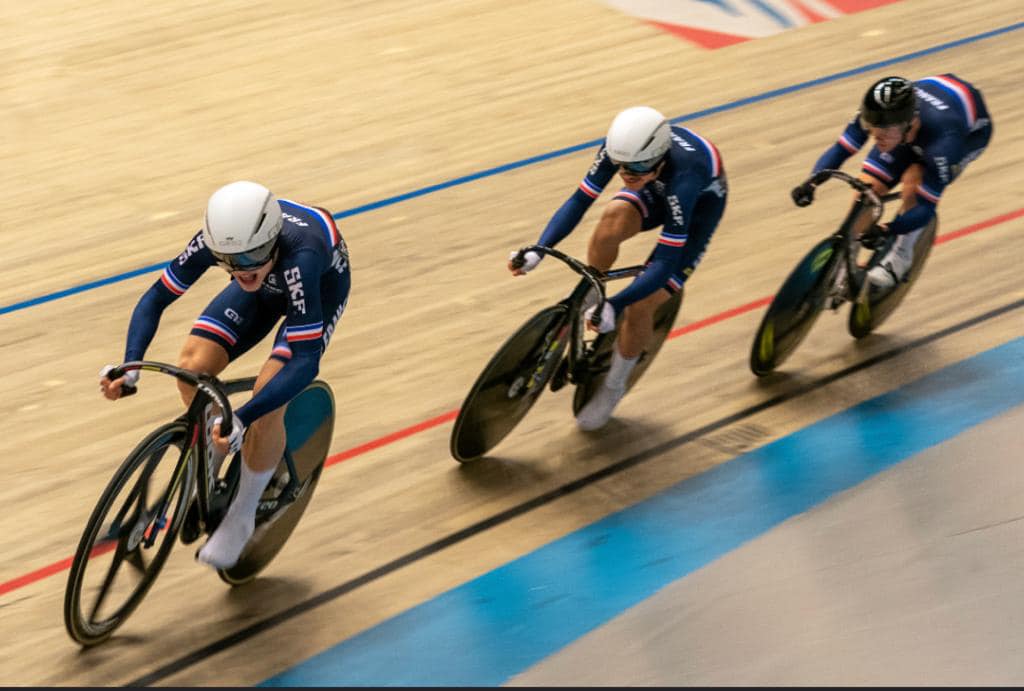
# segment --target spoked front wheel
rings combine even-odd
[[[603,383],[610,367],[614,344],[618,330],[598,336],[594,343],[594,353],[585,366],[587,368],[579,374],[573,401],[573,414],[577,415]],[[651,364],[658,353],[671,330],[679,311],[683,297],[683,290],[679,290],[668,300],[659,306],[655,313],[652,338],[627,380],[627,391],[631,389]]]
[[[178,420],[159,428],[140,443],[126,459],[108,484],[88,521],[72,563],[65,595],[64,610],[65,625],[70,636],[84,647],[102,643],[123,623],[139,604],[154,582],[173,546],[194,488],[195,460],[182,456],[188,445],[186,422]]]
[[[534,404],[561,361],[569,338],[570,324],[567,305],[559,304],[542,310],[525,323],[498,350],[476,380],[460,410],[454,426],[450,442],[450,451],[454,458],[461,462],[474,460],[486,453],[502,440],[518,423]]]
[[[832,237],[820,242],[805,256],[789,275],[773,299],[755,335],[750,356],[750,367],[753,373],[759,376],[767,375],[792,354],[808,333],[822,310],[829,282],[834,279],[841,251],[838,238]]]

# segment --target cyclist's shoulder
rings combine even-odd
[[[279,198],[278,200],[285,226],[307,227],[324,224],[330,216],[330,212],[321,207],[285,198]]]
[[[310,252],[320,256],[330,256],[334,248],[341,240],[340,233],[331,215],[326,209],[282,199],[281,204],[283,221],[280,236],[281,256],[286,258],[305,252]]]

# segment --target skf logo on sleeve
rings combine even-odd
[[[297,311],[303,314],[306,314],[304,296],[304,291],[301,279],[301,273],[299,267],[293,267],[283,272],[284,276],[290,295],[291,302]]]
[[[198,252],[205,247],[202,235],[201,233],[193,237],[183,252],[179,255],[178,260],[179,266],[184,265],[189,258],[194,254]]]
[[[684,224],[684,217],[678,197],[673,194],[666,197],[666,200],[670,208],[672,219],[675,224],[681,228]]]
[[[589,177],[596,174],[601,165],[607,157],[607,152],[606,147],[602,145],[593,163],[588,172]]]

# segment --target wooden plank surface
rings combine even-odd
[[[1021,19],[1018,2],[1004,0],[981,7],[949,0],[911,0],[717,51],[703,51],[595,2],[413,2],[185,3],[152,6],[107,0],[78,7],[52,1],[2,9],[7,58],[0,70],[0,128],[9,135],[0,155],[8,221],[0,225],[0,307],[170,260],[199,225],[207,195],[229,179],[256,178],[284,196],[342,211],[599,138],[618,109],[644,102],[674,118],[1013,24]],[[261,580],[232,592],[179,546],[139,611],[109,644],[83,656],[65,635],[60,617],[66,570],[0,596],[0,678],[15,684],[119,684],[519,503],[808,381],[1024,296],[1018,267],[1024,258],[1023,221],[1018,218],[937,247],[912,294],[876,337],[855,344],[845,332],[845,316],[824,315],[773,386],[758,383],[745,366],[761,308],[672,340],[605,432],[583,436],[571,421],[569,391],[546,395],[488,461],[461,468],[448,455],[449,422],[329,467],[298,531]],[[518,323],[565,293],[574,279],[551,261],[526,278],[512,280],[503,267],[508,251],[533,240],[586,170],[594,152],[590,148],[345,217],[339,225],[352,250],[353,298],[320,368],[338,394],[334,454],[456,410],[482,365]],[[686,124],[719,145],[732,186],[726,215],[687,291],[678,326],[691,324],[772,294],[798,258],[834,225],[849,197],[837,187],[808,209],[794,209],[787,193],[840,132],[868,82],[889,72],[919,77],[952,70],[982,88],[996,124],[992,146],[943,197],[941,231],[948,232],[1019,210],[1024,127],[1015,114],[1024,104],[1018,78],[1024,63],[1018,31],[716,113]],[[109,405],[96,391],[97,369],[120,358],[129,314],[155,272],[0,315],[0,350],[6,358],[0,452],[11,472],[0,490],[0,584],[71,557],[88,513],[117,464],[144,433],[178,411],[172,384],[147,373],[140,397]],[[690,444],[408,566],[166,679],[165,683],[256,683],[304,657],[563,534],[736,454],[725,438]],[[1020,335],[1020,315],[1012,313],[742,422],[756,443],[768,441],[931,370]],[[148,357],[173,362],[190,323],[226,280],[212,272],[166,312]],[[562,247],[580,255],[607,194]],[[240,376],[254,373],[269,349],[257,347],[231,369]],[[623,264],[643,258],[654,241],[648,234],[624,247]]]

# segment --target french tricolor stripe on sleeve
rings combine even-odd
[[[688,233],[678,234],[673,234],[662,231],[658,240],[658,244],[673,247],[683,247],[686,243],[688,239]]]
[[[620,199],[634,204],[641,213],[643,218],[647,218],[649,214],[648,209],[641,196],[636,192],[627,188],[625,188],[616,193],[614,199]]]
[[[718,177],[721,173],[721,157],[716,147],[707,140],[687,128],[682,128],[701,143],[704,147],[710,158],[712,177]]]
[[[593,199],[599,197],[603,190],[603,188],[598,187],[592,183],[585,177],[581,182],[579,186],[580,190]]]
[[[182,282],[175,277],[168,266],[164,270],[160,278],[161,283],[171,292],[177,296],[184,294],[189,287],[189,285]]]
[[[286,337],[288,342],[293,342],[313,340],[321,338],[323,333],[323,321],[312,324],[299,326],[292,326],[286,327]]]
[[[858,152],[863,144],[863,143],[858,144],[845,133],[838,138],[838,143],[845,149],[852,154]]]
[[[886,182],[891,182],[893,179],[892,175],[883,167],[877,163],[867,158],[864,162],[862,167],[864,171]]]
[[[941,193],[937,193],[930,189],[923,183],[919,185],[918,184],[917,193],[924,198],[933,203],[937,203],[941,196]]]
[[[290,348],[285,345],[278,345],[273,348],[271,356],[276,356],[285,359],[290,359],[292,356],[292,352]]]
[[[194,323],[193,328],[209,332],[217,335],[224,339],[229,345],[233,346],[237,341],[237,334],[223,323],[204,315],[202,316]]]
[[[320,220],[323,233],[329,249],[333,249],[339,242],[341,237],[333,217],[322,209],[312,206],[297,203],[291,200],[282,199],[281,201],[289,205],[303,209],[312,214]]]
[[[330,248],[334,248],[338,243],[340,239],[340,235],[333,217],[316,207],[310,207],[313,212],[320,218],[323,223],[326,239]]]
[[[967,119],[967,123],[969,127],[973,127],[977,118],[977,107],[973,96],[967,86],[955,79],[947,75],[925,78],[918,83],[932,83],[938,85],[958,99],[962,105]]]

